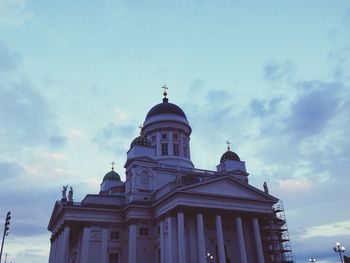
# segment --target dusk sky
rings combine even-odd
[[[162,100],[162,84],[168,85],[169,101],[178,105],[184,110],[192,127],[191,144],[192,160],[196,168],[214,170],[226,148],[225,140],[230,140],[232,149],[246,162],[250,183],[260,189],[266,180],[271,194],[284,201],[292,248],[298,262],[307,262],[311,256],[324,263],[339,262],[339,257],[331,250],[337,240],[350,250],[350,3],[342,0],[200,1],[105,0],[95,1],[0,0],[0,221],[2,227],[7,210],[12,212],[11,228],[3,251],[8,254],[8,262],[44,263],[48,261],[50,235],[47,226],[55,201],[60,199],[62,185],[73,185],[75,201],[81,201],[88,193],[98,193],[100,184],[112,161],[116,162],[116,170],[124,180],[124,166],[127,151],[149,109]]]

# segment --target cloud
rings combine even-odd
[[[222,103],[226,102],[230,100],[231,94],[226,90],[209,90],[207,94],[207,101],[210,103],[214,103],[214,104],[218,103]]]
[[[304,82],[300,84],[304,91],[291,106],[291,115],[284,120],[286,124],[285,131],[291,134],[294,140],[299,141],[308,136],[314,136],[321,132],[326,127],[328,123],[336,114],[341,102],[338,96],[338,92],[341,87],[340,83],[327,83],[316,81]]]
[[[0,41],[0,73],[3,72],[15,71],[18,67],[22,59],[21,58],[18,53],[15,52],[11,50],[6,46],[5,47],[4,43]],[[0,9],[1,11],[1,6]]]
[[[137,135],[135,132],[136,129],[135,126],[131,125],[124,124],[118,125],[114,123],[108,123],[105,127],[98,131],[92,141],[98,144],[100,149],[106,151],[112,152],[120,154],[124,154],[129,148],[128,144],[131,143],[130,139],[130,135],[135,134],[135,138]]]
[[[58,160],[62,160],[66,159],[66,156],[64,154],[56,152],[45,152],[43,153],[42,154],[42,155],[45,159],[57,161]]]
[[[44,97],[27,81],[19,81],[21,82],[7,83],[0,84],[0,134],[2,138],[6,138],[5,142],[0,146],[5,150],[11,150],[15,144],[18,147],[30,146],[49,143],[53,147],[59,147],[64,146],[66,139],[60,135],[57,127],[54,122],[54,115],[49,105]],[[16,144],[11,143],[16,141]]]
[[[18,27],[20,26],[27,21],[31,20],[34,16],[33,13],[28,11],[26,7],[27,5],[27,1],[25,0],[0,0],[0,26],[3,27]]]
[[[279,63],[274,61],[268,62],[263,68],[263,77],[268,80],[271,81],[279,81],[283,79],[293,75],[295,71],[295,67],[293,63],[289,60],[284,62]]]
[[[67,136],[67,137],[72,138],[79,138],[81,139],[85,137],[85,132],[83,130],[75,129],[70,129],[69,131],[68,129]]]
[[[3,161],[0,160],[0,180],[3,181],[16,178],[17,177],[22,174],[24,170],[22,166],[21,166],[17,163],[13,162],[9,162]]]
[[[56,148],[60,148],[66,145],[67,143],[67,137],[60,135],[53,135],[49,137],[49,142],[51,147]]]
[[[276,97],[268,100],[258,99],[255,98],[250,101],[249,109],[253,116],[263,117],[275,114],[278,108],[279,104],[283,101],[283,97]]]
[[[335,237],[343,235],[350,235],[350,220],[344,220],[346,221],[342,221],[334,223],[319,225],[310,227],[305,229],[305,231],[301,236],[301,238],[306,239],[314,237],[322,236],[323,237]]]

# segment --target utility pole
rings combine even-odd
[[[8,236],[9,232],[9,228],[11,216],[11,212],[9,211],[6,216],[4,227],[3,235],[2,240],[0,255],[0,263],[1,261],[3,251],[4,241],[5,241],[5,237]]]

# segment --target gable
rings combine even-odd
[[[221,178],[200,183],[194,186],[184,188],[182,191],[187,192],[201,194],[214,195],[231,197],[252,199],[264,201],[262,200],[268,200],[270,201],[275,199],[274,197],[267,195],[261,191],[247,184],[239,182],[235,180],[228,177]]]

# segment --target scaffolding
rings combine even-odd
[[[273,206],[273,212],[265,217],[262,223],[262,238],[263,246],[265,261],[267,263],[295,263],[294,258],[292,252],[287,224],[284,209],[283,203],[281,200]]]

